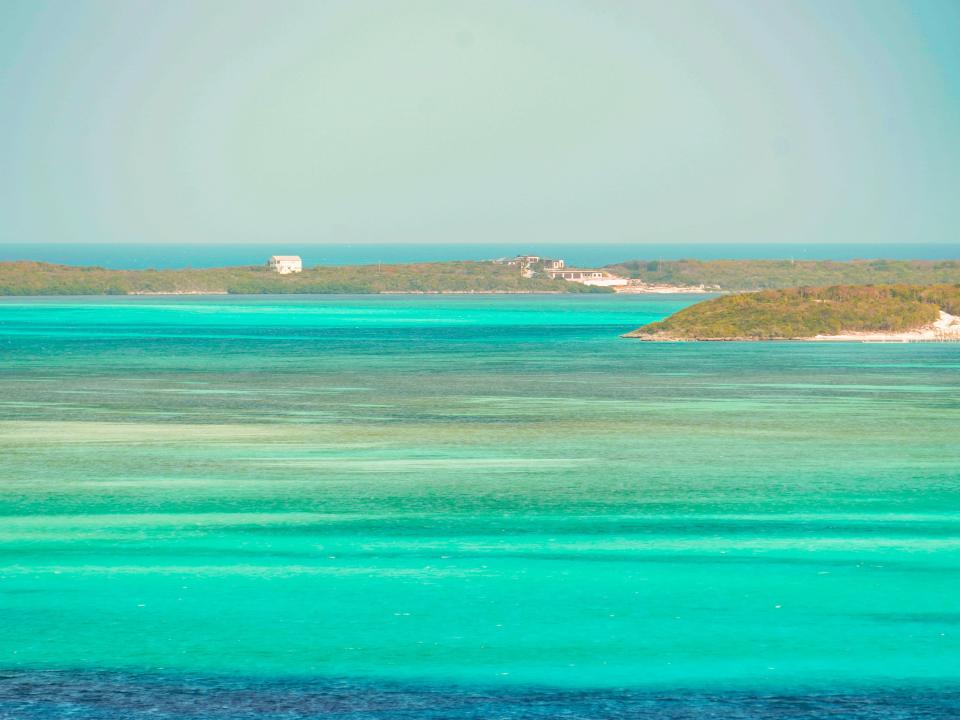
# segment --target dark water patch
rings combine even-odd
[[[848,538],[954,538],[958,533],[959,521],[889,520],[882,518],[863,520],[756,519],[720,518],[713,520],[689,519],[679,515],[675,518],[637,518],[625,520],[606,520],[603,516],[583,519],[573,517],[561,520],[521,517],[514,519],[481,519],[466,517],[444,518],[400,522],[394,517],[388,523],[382,520],[340,518],[334,523],[301,523],[286,525],[259,525],[244,523],[222,526],[225,532],[256,535],[299,536],[345,536],[345,529],[357,534],[381,533],[389,525],[389,535],[397,537],[473,537],[509,535],[513,537],[544,536],[635,537],[742,537],[771,538],[781,537]]]
[[[860,619],[864,618],[884,624],[906,623],[930,624],[960,626],[960,612],[891,612],[889,613],[870,613],[863,616],[856,616]]]
[[[150,718],[154,720],[213,720],[220,719],[297,720],[309,718],[338,718],[344,720],[384,720],[441,719],[486,720],[522,718],[562,718],[582,720],[614,720],[622,718],[654,718],[666,720],[753,719],[814,720],[830,718],[896,720],[954,718],[960,715],[960,690],[945,689],[888,690],[810,693],[604,690],[559,690],[539,688],[474,688],[392,683],[364,683],[341,680],[258,680],[209,676],[182,676],[86,671],[11,671],[0,674],[0,718],[33,720],[68,718],[102,720]]]
[[[432,569],[454,568],[467,569],[506,560],[561,564],[573,567],[579,564],[617,564],[641,566],[684,567],[722,567],[737,566],[757,568],[776,567],[827,570],[846,573],[882,571],[937,576],[958,571],[958,565],[885,558],[879,561],[849,557],[793,556],[777,553],[760,554],[742,549],[705,552],[668,552],[639,548],[618,551],[584,550],[551,550],[549,546],[532,550],[436,548],[392,549],[388,547],[360,550],[327,547],[310,550],[281,550],[272,548],[218,547],[183,545],[168,547],[150,544],[139,547],[120,547],[110,541],[78,547],[64,547],[62,543],[42,548],[0,550],[0,558],[12,565],[26,560],[61,564],[75,559],[106,568],[136,564],[137,559],[147,558],[150,564],[142,566],[158,572],[167,569],[164,560],[176,568],[216,565],[230,567],[240,561],[261,563],[283,567],[285,562],[296,562],[289,569],[290,575],[305,572],[304,568],[335,568],[354,565],[375,574],[394,567],[392,563],[417,569],[427,562]],[[0,589],[0,596],[14,591]]]

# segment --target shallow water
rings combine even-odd
[[[691,302],[680,297],[372,297],[19,299],[0,304],[0,717],[108,717],[122,697],[127,717],[228,717],[284,717],[312,717],[326,709],[345,717],[712,717],[815,717],[843,707],[847,717],[955,717],[960,655],[960,441],[960,347],[955,345],[651,344],[620,339],[619,334]],[[224,710],[181,707],[172,700],[194,692],[222,698]]]

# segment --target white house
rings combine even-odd
[[[548,258],[540,256],[526,255],[516,256],[516,258],[508,264],[517,264],[523,267],[528,267],[534,265],[541,265],[545,268],[552,269],[559,269],[565,266],[564,260]]]
[[[298,256],[288,256],[276,255],[269,258],[268,267],[280,274],[286,274],[303,272],[302,259]]]
[[[534,277],[537,273],[538,269],[561,269],[565,267],[565,263],[563,259],[554,259],[541,256],[527,255],[520,255],[513,258],[502,258],[493,262],[513,266],[519,266],[523,276],[529,278]]]

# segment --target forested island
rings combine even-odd
[[[317,266],[293,274],[281,275],[263,266],[165,270],[116,270],[99,267],[81,267],[24,261],[0,263],[0,295],[112,295],[145,294],[288,294],[296,293],[354,294],[442,292],[451,293],[555,293],[612,292],[609,288],[591,287],[578,283],[544,277],[525,277],[514,267],[488,262],[449,262],[381,265]]]
[[[28,261],[0,262],[0,295],[241,294],[282,294],[305,293],[331,294],[426,293],[610,293],[615,289],[552,277],[541,265],[520,266],[491,261],[453,261],[447,262],[305,267],[302,272],[281,275],[265,266],[169,269],[119,270],[93,266],[71,266]],[[802,286],[906,284],[921,285],[960,283],[960,260],[926,261],[861,260],[847,262],[771,260],[659,261],[632,260],[592,270],[622,281],[616,292],[737,292]]]
[[[0,263],[0,295],[110,295],[188,293],[260,294],[265,293],[337,293],[446,292],[559,293],[612,292],[609,288],[588,286],[535,273],[530,278],[513,266],[492,262],[468,261],[375,265],[318,266],[304,268],[303,272],[282,276],[264,266],[209,268],[187,268],[175,270],[117,270],[22,261]],[[609,275],[629,279],[629,285],[619,290],[630,292],[683,291],[700,288],[707,292],[734,292],[803,286],[960,283],[960,260],[861,260],[845,261],[737,260],[632,260],[603,267]]]
[[[657,341],[713,340],[831,339],[921,340],[960,339],[960,288],[960,284],[944,284],[925,286],[901,285],[845,285],[826,287],[803,287],[721,296],[692,305],[659,322],[650,323],[624,336]]]
[[[681,286],[703,286],[709,290],[731,292],[805,286],[884,284],[905,283],[923,285],[938,283],[960,283],[960,260],[864,260],[840,261],[764,260],[716,260],[704,261],[688,259],[672,261],[648,260],[633,260],[605,266],[610,273],[652,285]]]

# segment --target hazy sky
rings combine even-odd
[[[2,0],[0,12],[0,242],[16,242],[715,242],[956,242],[960,226],[960,1],[656,0],[378,1],[109,0]]]

